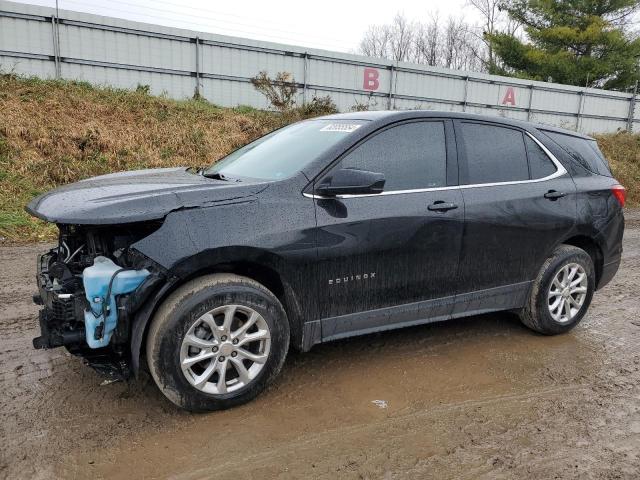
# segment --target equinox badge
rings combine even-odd
[[[372,279],[376,278],[376,272],[369,273],[347,276],[328,280],[329,285],[349,283],[350,282]]]

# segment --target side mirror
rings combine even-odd
[[[377,194],[382,192],[385,182],[384,174],[368,171],[349,168],[344,168],[336,171],[323,179],[321,184],[316,187],[316,192],[321,195],[326,196],[332,196],[350,194]]]

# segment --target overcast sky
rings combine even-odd
[[[409,18],[415,20],[426,20],[431,12],[438,12],[443,17],[463,15],[471,24],[479,19],[472,8],[466,6],[466,0],[401,0],[385,1],[324,0],[309,2],[287,0],[283,1],[269,0],[231,0],[227,1],[181,0],[59,0],[59,8],[124,18],[139,21],[236,36],[346,52],[356,52],[360,38],[369,25],[389,22],[397,12],[403,13]],[[55,7],[55,0],[16,0],[21,2]]]

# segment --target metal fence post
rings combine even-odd
[[[55,15],[51,15],[52,35],[52,40],[54,63],[55,78],[60,79],[61,70],[60,65],[59,45],[58,38],[59,31],[57,27],[57,19]]]
[[[584,103],[585,93],[583,90],[578,93],[579,97],[579,103],[577,115],[576,127],[576,131],[579,132],[581,127],[581,116],[583,108]]]
[[[527,114],[527,121],[530,121],[531,117],[531,113],[532,103],[534,91],[534,86],[532,83],[529,87],[530,93],[528,101]]]
[[[394,74],[394,68],[393,64],[391,64],[390,69],[390,79],[389,88],[388,105],[388,109],[390,110],[392,109],[393,89],[394,84],[393,80]]]
[[[195,64],[196,68],[196,80],[195,95],[197,99],[201,96],[200,87],[200,39],[197,35],[195,38],[195,50],[196,60]]]
[[[56,42],[58,62],[57,63],[57,78],[60,79],[61,77],[61,56],[60,45],[59,12],[59,2],[60,1],[56,0],[55,5],[55,25],[56,37],[55,42]]]
[[[308,54],[306,51],[303,55],[303,98],[302,100],[303,106],[306,105],[307,95],[308,71]]]
[[[629,110],[627,124],[627,132],[633,133],[634,122],[635,110],[636,98],[638,86],[638,81],[635,82],[632,98],[631,96],[629,104]]]
[[[463,97],[463,104],[462,108],[463,112],[465,112],[467,107],[468,95],[468,93],[469,75],[465,76],[464,88]]]

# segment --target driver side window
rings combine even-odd
[[[384,191],[420,189],[442,187],[446,186],[446,147],[444,122],[439,121],[418,121],[399,125],[385,130],[364,142],[344,157],[336,168],[351,168],[383,173],[386,179]]]

